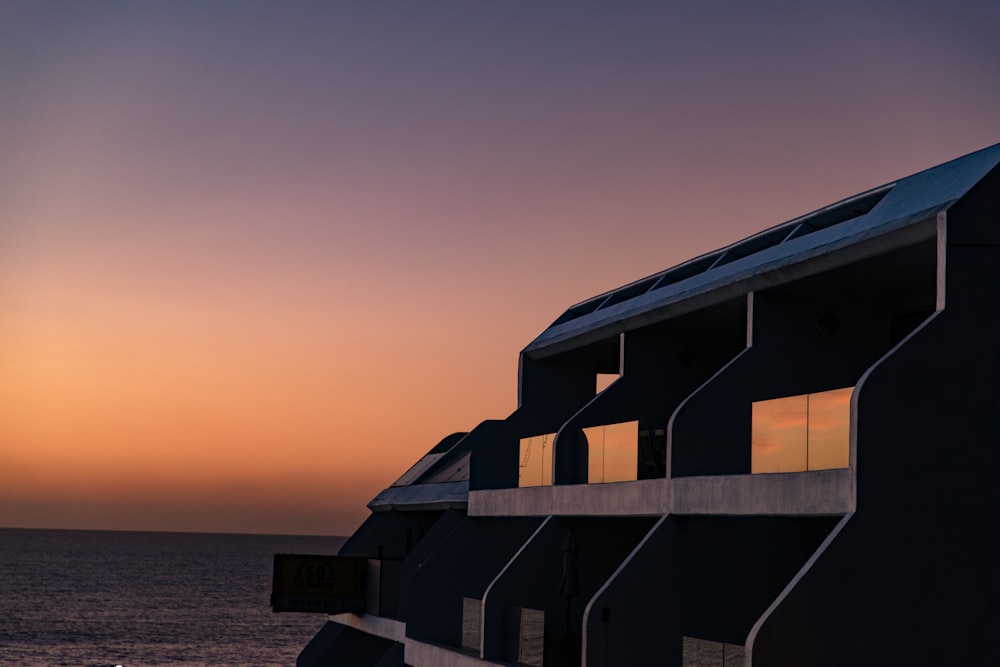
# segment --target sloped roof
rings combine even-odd
[[[949,208],[1000,163],[1000,143],[866,192],[765,230],[740,241],[574,305],[531,342],[523,352],[539,359],[629,330],[734,297],[751,289],[759,289],[816,273],[840,264],[875,255],[934,235],[937,214]]]

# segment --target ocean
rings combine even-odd
[[[269,604],[274,552],[335,554],[345,538],[329,537],[142,532],[0,529],[0,665],[23,666],[132,667],[162,665],[201,667],[234,665],[293,666],[299,652],[326,621],[325,614],[272,613]]]

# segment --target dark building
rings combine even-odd
[[[828,206],[569,308],[521,351],[518,407],[514,414],[447,437],[369,504],[372,514],[343,547],[339,557],[368,559],[364,613],[336,613],[303,652],[298,664],[435,667],[492,664],[617,666],[622,665],[976,665],[1000,663],[1000,437],[1000,144]],[[600,374],[616,378],[599,391]]]

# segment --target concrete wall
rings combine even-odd
[[[667,480],[662,479],[652,479],[627,482],[597,484],[545,486],[477,491],[469,494],[469,516],[532,516],[563,515],[612,516],[635,515],[658,516],[666,513],[669,501]]]
[[[519,408],[531,413],[538,411],[570,414],[595,395],[597,372],[616,373],[619,366],[617,358],[611,360],[610,367],[596,356],[600,354],[596,350],[592,358],[585,350],[567,358],[555,358],[536,360],[522,353],[519,364]],[[617,338],[609,343],[616,349],[618,344]]]
[[[1000,225],[997,220],[1000,216],[1000,166],[992,169],[990,173],[969,191],[967,195],[948,210],[947,216],[950,222],[948,226],[948,243],[953,248],[964,245],[987,246],[1000,244]],[[960,275],[953,275],[952,278],[959,279]],[[972,272],[967,275],[974,276],[976,272]]]
[[[854,471],[850,469],[833,469],[790,473],[685,477],[672,479],[668,487],[670,495],[669,511],[676,514],[702,515],[707,514],[730,515],[840,515],[852,511],[855,507],[854,484]]]
[[[674,409],[692,391],[706,380],[744,346],[746,328],[745,309],[729,307],[712,310],[707,314],[695,313],[674,321],[624,333],[622,377],[590,402],[564,424],[556,442],[555,484],[578,484],[587,482],[587,442],[581,430],[588,427],[627,421],[639,420],[639,431],[665,428]],[[638,479],[646,478],[646,468],[640,455],[637,471]]]
[[[413,667],[482,667],[486,666],[505,667],[502,663],[481,660],[479,657],[448,648],[411,639],[407,639],[405,643],[405,650],[404,654],[406,665]]]
[[[588,605],[584,641],[584,667],[616,667],[620,665],[680,665],[681,649],[677,607],[671,602],[675,596],[673,574],[675,567],[673,548],[676,543],[675,523],[664,521],[654,526],[603,589],[593,596]]]
[[[518,486],[520,438],[549,433],[556,433],[565,421],[595,395],[596,374],[591,377],[589,394],[575,403],[568,405],[563,401],[558,401],[551,410],[544,409],[544,404],[538,403],[531,407],[521,407],[503,421],[485,422],[472,431],[463,443],[468,445],[472,451],[470,465],[470,489],[514,488]]]
[[[338,553],[342,556],[362,557],[374,559],[404,559],[430,529],[443,513],[438,511],[402,512],[398,511],[372,513],[368,518],[342,546]]]
[[[405,625],[402,621],[366,614],[344,613],[329,616],[330,622],[350,627],[356,630],[398,642],[403,642],[405,638]]]
[[[515,427],[517,411],[506,420],[494,420],[484,421],[471,431],[463,442],[471,449],[469,489],[509,488],[518,484],[518,449],[510,445],[517,440]]]
[[[411,551],[402,564],[400,579],[400,595],[398,609],[398,615],[400,619],[405,620],[409,602],[410,587],[416,574],[433,555],[442,544],[444,544],[465,517],[463,512],[455,510],[450,510],[441,515],[424,537]]]
[[[677,606],[676,616],[679,625],[666,631],[696,638],[742,645],[753,625],[807,561],[838,521],[839,517],[793,518],[775,517],[681,517],[672,514],[668,519],[676,536],[670,561],[675,562],[672,600]]]
[[[608,667],[651,664],[680,667],[682,663],[682,640],[684,636],[742,645],[754,621],[768,607],[816,549],[839,518],[719,517],[683,517],[668,515],[654,528],[589,604],[586,622],[586,667]]]
[[[994,173],[948,216],[944,309],[873,370],[857,395],[857,513],[774,611],[762,623],[752,645],[753,666],[779,665],[990,664],[996,661],[995,633],[1000,624],[1000,579],[996,576],[1000,553],[995,529],[1000,525],[1000,446],[1000,379],[1000,315],[997,308],[1000,259],[998,240],[1000,178]]]
[[[545,664],[558,663],[560,659],[578,660],[582,635],[582,617],[586,603],[604,583],[654,523],[654,519],[623,517],[615,519],[577,519],[555,518],[548,523],[492,585],[486,600],[484,622],[484,656],[490,660],[509,659],[507,645],[512,631],[507,622],[510,608],[523,607],[545,611]],[[577,549],[570,557],[576,562],[578,593],[569,599],[567,618],[567,597],[560,593],[566,555],[563,549],[571,528]]]
[[[542,520],[534,518],[465,518],[433,554],[414,574],[409,592],[409,603],[406,612],[407,624],[406,637],[460,647],[462,620],[462,597],[481,599],[486,588],[501,569],[528,538]]]
[[[869,366],[891,346],[891,319],[885,308],[862,292],[825,293],[778,291],[755,293],[753,299],[753,345],[683,404],[673,417],[670,435],[671,473],[674,477],[749,473],[751,468],[751,402],[852,386]],[[826,313],[832,313],[839,324],[834,332],[826,333],[818,324]]]
[[[366,607],[367,613],[394,618],[405,619],[408,590],[413,575],[423,561],[443,542],[466,513],[456,510],[426,512],[412,512],[390,511],[373,513],[341,548],[338,555],[371,558],[369,569],[370,580]]]
[[[335,622],[327,622],[299,655],[296,662],[296,667],[378,667],[393,664],[393,658],[399,658],[399,644],[375,635],[369,634]]]
[[[854,472],[850,468],[791,473],[744,475],[722,475],[584,485],[562,485],[476,491],[469,495],[469,516],[626,516],[657,516],[668,513],[698,515],[709,514],[732,515],[840,515],[855,510]]]

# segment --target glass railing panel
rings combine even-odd
[[[550,485],[553,483],[552,471],[554,434],[545,434],[520,439],[518,482],[519,487]]]
[[[849,467],[850,425],[850,403],[853,387],[762,401],[752,403],[751,456],[751,473],[790,472],[842,468]]]
[[[600,483],[604,482],[604,439],[605,428],[603,425],[582,429],[588,443],[588,483]]]
[[[588,442],[588,483],[600,483],[637,480],[638,452],[638,421],[625,422],[584,428],[583,432]]]
[[[807,395],[802,395],[755,402],[752,404],[751,465],[751,473],[802,471],[806,469],[807,459],[806,449],[808,400]]]
[[[633,481],[637,479],[638,454],[638,421],[623,422],[605,426],[604,443],[604,482]]]
[[[849,466],[849,448],[850,404],[853,387],[817,393],[809,395],[807,444],[808,448],[808,456],[807,469],[811,470],[845,468]]]

